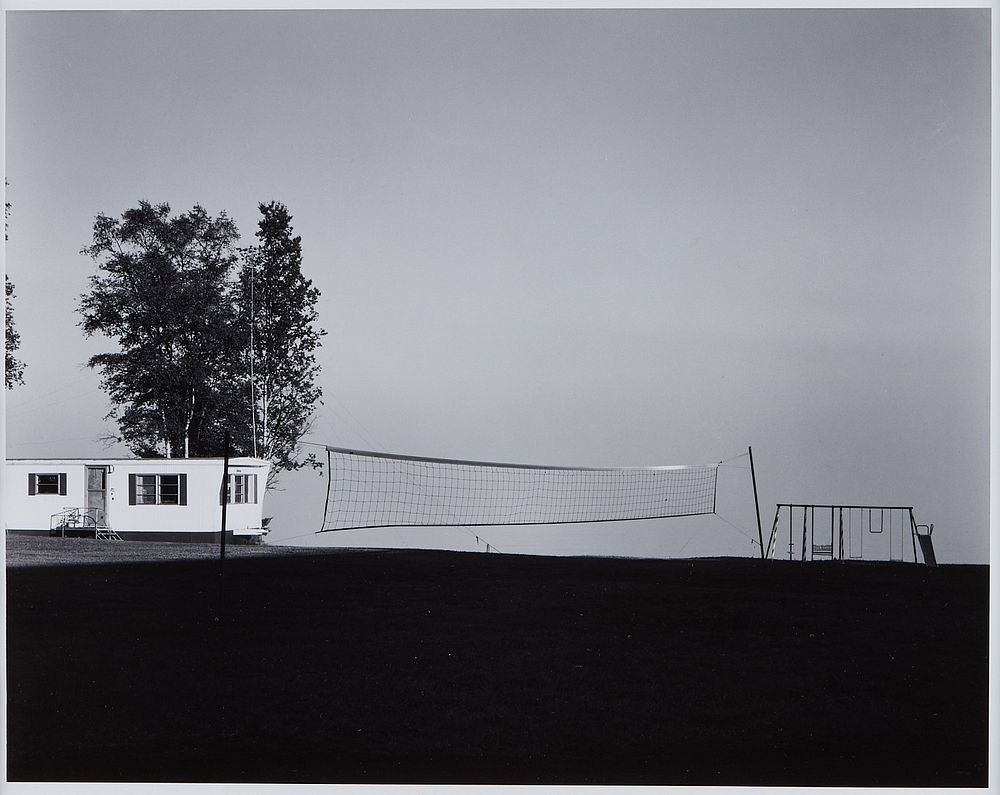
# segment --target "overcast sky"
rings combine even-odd
[[[6,175],[11,208],[6,266],[17,288],[16,311],[27,383],[6,394],[8,457],[114,456],[128,451],[101,446],[107,401],[84,361],[110,344],[81,336],[75,307],[96,265],[81,254],[97,213],[117,215],[143,199],[231,214],[249,243],[262,201],[285,202],[303,242],[305,272],[321,290],[323,405],[309,439],[318,443],[445,457],[586,466],[713,463],[754,447],[765,534],[779,502],[913,504],[919,522],[934,522],[940,560],[986,562],[988,555],[990,92],[990,10],[112,12],[11,12],[6,17]],[[479,533],[501,551],[640,555],[755,554],[756,529],[748,470],[733,467],[720,477],[720,517],[592,526],[486,529]],[[459,530],[379,530],[297,537],[320,526],[326,480],[310,473],[284,478],[284,491],[267,498],[276,541],[477,548],[473,535]]]

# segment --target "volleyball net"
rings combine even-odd
[[[718,465],[589,468],[469,461],[393,454],[327,446],[328,482],[326,503],[321,531],[408,526],[472,526],[580,523],[667,518],[715,513]]]

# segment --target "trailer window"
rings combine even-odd
[[[57,474],[37,474],[37,494],[59,494],[59,479]]]
[[[65,473],[31,473],[28,477],[28,491],[29,495],[66,495],[66,477]]]
[[[227,501],[231,504],[239,504],[256,503],[256,498],[255,490],[256,484],[256,475],[246,474],[230,474],[229,478],[227,492]]]
[[[135,475],[134,487],[135,491],[135,504],[170,505],[184,504],[181,500],[180,475],[152,474],[150,475]]]

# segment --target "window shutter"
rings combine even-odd
[[[179,486],[178,505],[187,505],[187,477],[186,473],[179,473]]]
[[[129,505],[136,505],[136,474],[129,474],[128,479]]]
[[[60,495],[65,496],[67,493],[67,473],[59,473],[58,478],[58,490]]]
[[[31,472],[28,476],[28,495],[37,495],[37,475]]]
[[[250,475],[250,487],[252,490],[252,496],[249,501],[254,504],[258,503],[257,502],[257,474]]]
[[[225,505],[229,494],[229,485],[225,476],[221,481],[220,496],[219,494],[220,505]],[[228,478],[231,479],[233,475],[229,475]]]

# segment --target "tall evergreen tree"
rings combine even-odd
[[[13,304],[15,286],[5,273],[5,389],[12,389],[15,385],[24,383],[24,363],[16,357],[15,352],[20,348],[20,336],[15,327]],[[8,201],[5,205],[5,242],[7,238],[6,224],[10,213],[11,206]]]
[[[316,327],[319,291],[302,273],[301,237],[292,235],[291,216],[283,203],[273,202],[258,205],[261,214],[256,235],[258,243],[244,251],[238,282],[238,336],[246,350],[244,390],[248,401],[250,422],[235,426],[249,431],[249,437],[241,439],[239,446],[243,451],[269,460],[272,464],[272,480],[280,471],[318,465],[313,455],[297,456],[297,446],[309,429],[316,407],[321,401],[321,389],[315,382],[320,370],[315,355],[325,331]]]
[[[144,202],[115,218],[100,213],[95,220],[92,244],[81,251],[96,261],[100,272],[90,278],[90,290],[80,298],[81,325],[86,335],[103,334],[117,341],[118,350],[92,356],[87,364],[100,370],[102,386],[114,405],[106,417],[117,422],[123,440],[137,456],[220,456],[233,402],[232,338],[235,316],[228,282],[236,263],[237,228],[224,211],[215,219],[197,204],[191,211],[171,217],[169,205]]]

